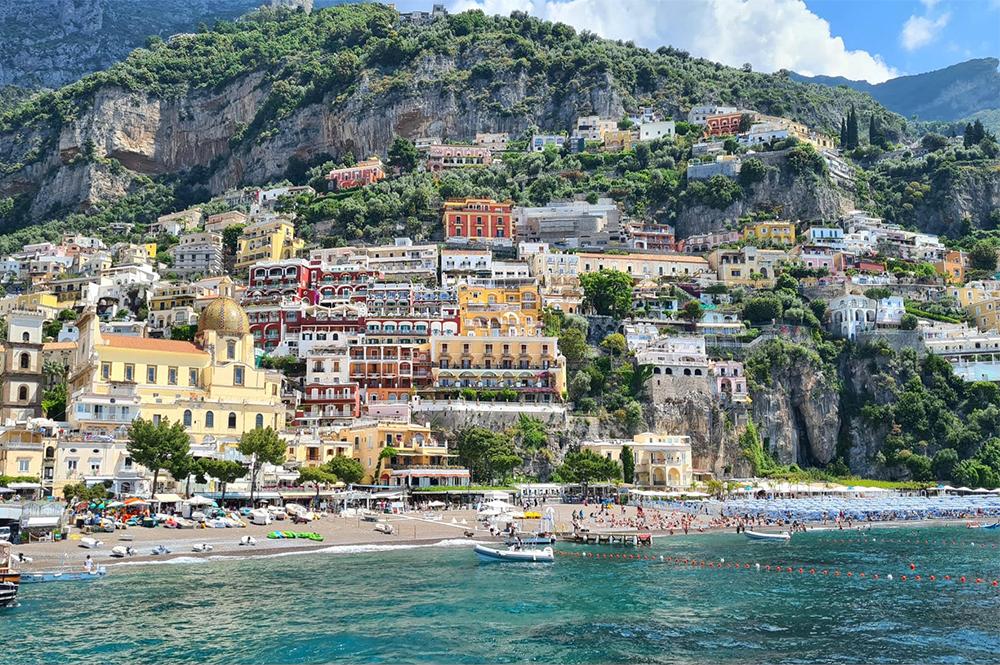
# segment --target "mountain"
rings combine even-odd
[[[405,20],[391,7],[375,3],[343,5],[310,13],[266,9],[195,34],[183,35],[136,50],[123,61],[57,91],[40,93],[0,116],[0,200],[11,199],[0,228],[11,228],[72,210],[84,210],[131,192],[143,177],[182,179],[208,196],[234,186],[281,180],[291,166],[310,166],[347,155],[384,154],[394,137],[440,136],[452,140],[471,140],[479,131],[504,131],[517,135],[533,127],[567,132],[579,114],[618,117],[640,105],[654,105],[666,116],[681,119],[693,103],[726,102],[795,119],[833,133],[849,107],[882,116],[887,134],[898,138],[906,124],[861,92],[799,83],[785,76],[748,72],[699,59],[665,46],[653,52],[515,12],[511,17],[489,17],[475,10],[420,24]]]
[[[895,78],[878,84],[851,80],[841,77],[818,76],[808,77],[792,73],[791,78],[798,81],[836,87],[842,86],[867,93],[887,108],[905,117],[916,117],[921,120],[961,120],[980,112],[1000,109],[1000,61],[996,57],[971,60],[942,69],[920,74]]]

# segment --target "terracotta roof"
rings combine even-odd
[[[174,340],[149,338],[123,335],[103,335],[104,345],[118,348],[177,353],[191,353],[204,354],[205,352],[190,342]]]
[[[77,348],[77,343],[73,341],[66,341],[64,342],[49,342],[43,344],[43,351],[50,351],[73,350]]]

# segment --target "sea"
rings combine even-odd
[[[285,663],[1000,663],[1000,568],[1000,531],[937,527],[798,533],[789,544],[754,543],[733,532],[660,538],[648,549],[558,544],[555,564],[479,564],[468,541],[446,541],[437,545],[333,547],[310,553],[221,560],[187,558],[150,565],[117,565],[100,581],[23,585],[19,607],[0,610],[0,664],[135,663],[263,664]]]

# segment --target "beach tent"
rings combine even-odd
[[[217,502],[215,500],[202,496],[196,495],[184,501],[184,503],[190,506],[217,506]]]
[[[124,500],[124,505],[129,506],[141,506],[148,505],[149,502],[140,498],[136,497],[131,497]]]

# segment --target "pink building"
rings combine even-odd
[[[455,145],[440,144],[430,146],[428,152],[427,171],[436,172],[451,168],[474,167],[488,167],[492,162],[492,152],[489,148],[481,146]]]

